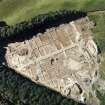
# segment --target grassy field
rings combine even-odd
[[[15,24],[22,21],[27,20],[39,14],[45,13],[50,11],[54,11],[59,9],[63,9],[80,10],[88,11],[101,10],[105,9],[105,0],[0,0],[0,20],[5,20],[8,24],[12,25],[10,24]]]
[[[93,35],[94,39],[99,47],[101,51],[101,55],[100,53],[101,57],[100,55],[101,60],[100,69],[101,78],[105,79],[105,11],[101,12],[97,12],[91,13],[88,14],[91,20],[95,21],[96,22],[96,26],[93,30]]]
[[[97,44],[99,47],[101,51],[100,57],[101,61],[100,67],[99,71],[100,69],[100,74],[101,78],[105,80],[105,11],[101,12],[97,12],[91,13],[88,14],[91,20],[95,21],[96,22],[96,26],[93,30],[93,35],[94,39],[97,43]],[[100,100],[100,105],[105,105],[105,94],[101,94],[104,92],[100,93],[102,92],[98,91],[97,96]]]

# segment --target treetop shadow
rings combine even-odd
[[[1,43],[3,47],[3,45],[5,46],[9,43],[19,42],[30,39],[30,38],[38,33],[42,33],[46,31],[46,29],[53,27],[56,27],[60,25],[61,24],[67,23],[74,20],[81,18],[86,16],[87,14],[86,12],[78,11],[62,10],[58,10],[60,11],[50,12],[46,14],[42,14],[31,19],[32,20],[22,22],[13,26],[9,26],[3,27],[0,29],[0,45]]]

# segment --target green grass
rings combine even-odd
[[[105,15],[105,11],[101,12],[97,12],[91,13],[89,15],[90,19],[94,21],[95,23],[96,21],[96,26],[93,30],[93,32],[94,36],[93,34],[95,41],[96,39],[96,41],[102,52],[103,54],[105,51],[105,17],[104,19]]]
[[[96,22],[96,26],[93,30],[93,36],[95,40],[97,43],[97,44],[99,47],[101,51],[101,55],[100,60],[101,58],[100,70],[100,74],[102,79],[105,79],[105,11],[101,12],[99,12],[89,13],[89,15],[90,19]]]
[[[102,92],[97,90],[96,92],[97,96],[101,101],[100,100],[100,105],[105,105],[105,93]]]
[[[99,47],[101,51],[100,58],[101,59],[100,70],[99,68],[100,72],[101,79],[104,79],[105,81],[105,11],[101,12],[97,12],[91,13],[88,14],[91,20],[95,21],[96,23],[96,25],[94,29],[93,30],[93,35],[94,39],[97,43],[97,44]],[[103,91],[101,92],[99,91],[101,90],[97,91],[97,97],[98,97],[100,101],[100,105],[105,105],[105,94],[101,94],[104,92]]]
[[[27,20],[39,14],[46,13],[50,11],[54,11],[60,9],[69,9],[74,10],[72,9],[79,10],[92,11],[97,10],[101,10],[105,9],[105,0],[0,0],[0,20],[5,20],[7,23],[11,25],[11,24],[15,24],[22,21]]]

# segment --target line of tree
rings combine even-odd
[[[0,93],[1,97],[10,103],[12,103],[8,105],[13,105],[13,104],[16,105],[84,105],[86,104],[79,103],[75,101],[72,99],[70,99],[61,95],[61,94],[46,87],[35,83],[28,79],[24,77],[19,74],[16,73],[15,70],[10,69],[5,66],[0,66]],[[5,104],[7,105],[9,104]]]
[[[15,105],[12,103],[3,96],[1,94],[3,93],[0,93],[0,105]]]
[[[46,14],[42,14],[35,17],[28,21],[25,21],[12,26],[10,26],[2,27],[0,30],[0,41],[6,40],[13,41],[14,38],[18,40],[19,41],[25,38],[26,40],[26,38],[30,38],[33,35],[37,35],[35,34],[39,32],[43,32],[47,29],[46,28],[54,27],[52,26],[57,26],[62,23],[66,23],[73,20],[86,16],[86,13],[81,11],[77,11],[63,10],[58,10],[60,11],[50,12]]]

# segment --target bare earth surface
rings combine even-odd
[[[8,66],[14,69],[21,74],[24,75],[29,78],[34,82],[42,84],[59,92],[66,96],[76,99],[76,100],[84,102],[85,98],[86,98],[84,94],[89,94],[90,90],[91,92],[92,85],[97,79],[98,78],[97,74],[98,68],[97,57],[97,53],[98,53],[96,44],[95,44],[91,35],[91,29],[93,26],[93,22],[89,21],[88,17],[86,17],[67,23],[69,24],[61,24],[60,26],[51,28],[46,30],[46,32],[37,34],[37,36],[33,36],[30,40],[26,40],[23,42],[10,43],[6,48],[7,49],[5,57],[7,62]]]

